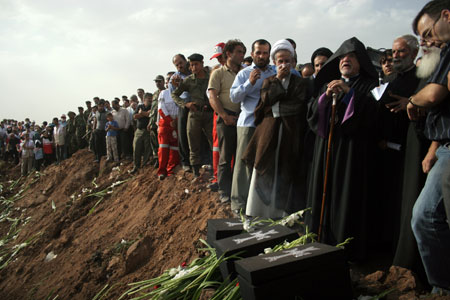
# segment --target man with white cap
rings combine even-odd
[[[262,86],[260,100],[255,110],[255,121],[256,129],[253,136],[248,145],[243,158],[247,165],[253,169],[246,209],[246,215],[269,218],[280,218],[305,208],[306,203],[305,194],[306,175],[301,170],[303,147],[304,136],[307,129],[306,115],[307,109],[307,103],[311,94],[309,80],[292,75],[291,69],[295,66],[294,54],[294,48],[288,40],[280,40],[272,46],[271,57],[277,69],[277,73],[265,79]]]
[[[237,144],[231,194],[231,207],[234,213],[239,213],[239,209],[245,209],[247,200],[249,187],[253,169],[245,165],[242,161],[243,154],[255,130],[254,117],[254,110],[260,99],[260,92],[262,85],[264,79],[276,74],[276,70],[273,66],[269,65],[271,45],[267,40],[260,39],[253,42],[251,55],[253,59],[252,65],[240,71],[237,75],[230,90],[230,98],[233,103],[240,103],[241,107],[241,111],[237,123]]]

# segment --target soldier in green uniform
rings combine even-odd
[[[78,149],[81,149],[86,147],[86,139],[85,141],[86,130],[87,118],[85,118],[84,110],[83,107],[78,107],[79,114],[75,117],[76,137]]]
[[[154,80],[156,84],[157,90],[153,94],[152,104],[151,109],[149,126],[148,130],[150,131],[150,139],[152,147],[152,163],[155,167],[159,167],[158,158],[158,151],[159,147],[158,138],[158,119],[157,121],[158,113],[158,99],[161,91],[165,89],[165,84],[164,86],[165,80],[162,75],[158,75]]]
[[[192,74],[186,77],[172,94],[173,101],[178,105],[189,109],[187,128],[188,141],[190,149],[190,162],[194,170],[194,175],[198,178],[201,164],[201,158],[202,133],[206,136],[212,153],[212,138],[213,116],[213,111],[211,107],[206,93],[209,79],[209,75],[204,68],[203,60],[203,56],[199,54],[193,54],[188,57]],[[185,91],[189,92],[192,101],[185,103],[180,96]]]
[[[69,120],[67,122],[66,135],[65,139],[67,147],[67,156],[70,157],[78,150],[76,133],[76,129],[75,118],[76,114],[72,111],[69,111],[67,115],[69,116]]]

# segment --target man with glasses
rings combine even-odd
[[[431,169],[427,177],[426,183],[415,204],[411,224],[425,269],[429,283],[433,286],[433,293],[450,294],[450,230],[444,204],[444,196],[446,192],[442,186],[447,186],[450,179],[450,96],[448,85],[448,78],[450,62],[450,49],[448,45],[450,41],[450,0],[434,0],[425,5],[413,21],[413,31],[421,37],[421,45],[441,47],[441,60],[436,70],[429,80],[427,85],[416,94],[410,97],[407,109],[410,119],[417,120],[423,110],[428,110],[428,114],[424,133],[427,138],[440,144],[436,152],[437,161]]]

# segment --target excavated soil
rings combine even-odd
[[[81,150],[58,166],[52,165],[45,169],[39,177],[34,174],[20,180],[18,185],[10,191],[5,188],[20,175],[20,169],[4,163],[0,164],[0,182],[3,186],[2,196],[8,198],[23,188],[22,197],[16,201],[8,220],[0,222],[0,238],[8,233],[13,219],[28,220],[25,225],[21,222],[21,230],[16,239],[3,246],[10,249],[15,245],[19,245],[34,237],[33,241],[21,250],[8,265],[0,270],[0,299],[66,299],[92,299],[107,284],[112,287],[106,299],[117,299],[129,288],[127,284],[157,276],[167,269],[190,261],[199,255],[196,249],[201,246],[199,239],[205,238],[207,219],[232,217],[229,206],[220,204],[217,200],[217,194],[206,189],[209,174],[204,172],[200,180],[193,181],[193,175],[178,169],[175,175],[161,181],[157,179],[155,167],[147,166],[134,175],[129,174],[132,164],[128,162],[116,165],[102,161],[100,165],[93,162],[94,155],[86,150]],[[388,271],[366,275],[352,271],[352,279],[359,294],[377,294],[390,289],[396,289],[385,299],[419,299],[421,288],[412,273],[399,267]],[[114,182],[129,180],[114,187],[113,192],[104,196],[103,201],[98,197],[85,195],[106,189]],[[446,297],[425,298],[421,295],[421,299],[450,299]]]

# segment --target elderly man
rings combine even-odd
[[[308,192],[308,207],[312,207],[312,218],[309,222],[314,233],[318,232],[322,205],[325,169],[328,168],[328,184],[326,192],[322,232],[322,241],[331,244],[339,243],[350,237],[355,237],[348,249],[352,258],[364,258],[369,234],[367,226],[373,221],[369,218],[372,191],[371,186],[371,177],[373,169],[372,151],[375,145],[373,135],[377,106],[375,99],[371,95],[371,90],[378,84],[378,75],[367,53],[364,44],[354,37],[343,43],[322,68],[316,79],[316,83],[323,87],[318,91],[319,96],[312,102],[308,115],[308,120],[311,128],[317,134],[316,139]],[[337,98],[335,123],[329,164],[325,163],[329,136],[332,99],[333,95]]]
[[[450,161],[450,115],[450,95],[448,87],[448,76],[450,64],[450,49],[448,45],[450,41],[450,0],[435,0],[426,4],[413,21],[414,32],[420,36],[422,45],[433,46],[441,46],[441,60],[436,70],[431,77],[428,84],[416,94],[410,97],[407,108],[409,117],[415,121],[424,109],[429,109],[424,132],[427,138],[440,144],[436,152],[437,161],[428,174],[425,185],[414,206],[411,223],[428,280],[435,293],[442,292],[450,295],[450,230],[448,222],[449,217],[446,213],[445,207],[444,198],[446,185],[450,179],[449,175]]]
[[[189,110],[183,106],[179,106],[178,114],[179,112],[177,128],[178,126],[178,132],[179,152],[180,160],[183,170],[187,171],[191,170],[189,159],[189,147],[187,133],[187,123]],[[183,54],[178,54],[173,57],[172,61],[177,70],[172,76],[169,82],[169,90],[172,94],[179,85],[183,79],[190,75],[190,71],[188,68],[188,64],[186,59]],[[188,92],[184,92],[180,97],[185,102],[190,102],[190,97]]]
[[[418,43],[417,38],[411,35],[404,35],[395,39],[392,46],[393,68],[396,74],[395,79],[391,80],[378,102],[379,106],[377,121],[378,126],[377,131],[378,146],[375,155],[376,166],[375,173],[379,183],[376,193],[378,201],[379,213],[383,213],[385,217],[384,222],[379,227],[379,239],[388,249],[392,249],[398,239],[399,225],[399,218],[401,211],[401,199],[404,163],[406,140],[409,122],[406,110],[407,100],[416,90],[420,81],[416,74],[416,68],[414,60],[418,52]]]
[[[232,103],[230,99],[230,89],[237,74],[242,68],[241,64],[245,55],[246,49],[243,43],[238,40],[229,40],[224,46],[224,50],[222,55],[226,59],[225,64],[214,71],[211,75],[208,87],[209,99],[211,105],[217,115],[216,125],[217,139],[218,137],[219,159],[217,177],[219,189],[219,200],[223,203],[230,201],[232,178],[232,161],[236,151],[236,143],[237,139],[236,132],[236,123],[240,110],[240,105],[237,103]]]
[[[260,99],[260,92],[264,79],[276,74],[275,68],[269,64],[271,46],[269,42],[263,39],[260,39],[253,42],[251,55],[253,59],[252,65],[240,71],[237,75],[230,90],[230,98],[233,103],[240,103],[241,111],[237,123],[237,144],[235,162],[233,173],[231,196],[231,207],[234,213],[238,214],[240,209],[245,209],[247,201],[252,172],[252,168],[247,166],[242,160],[243,155],[255,130],[254,117],[254,111]]]
[[[212,152],[212,130],[213,112],[206,94],[209,78],[209,74],[205,71],[203,61],[203,56],[199,54],[195,53],[188,57],[192,74],[186,77],[183,81],[172,94],[173,101],[180,107],[189,109],[187,125],[187,133],[190,151],[190,163],[193,169],[195,178],[200,176],[199,170],[201,166],[202,138],[203,133],[206,137]],[[184,92],[188,92],[191,98],[192,102],[185,102],[181,96]]]
[[[271,57],[277,69],[277,74],[265,79],[261,89],[261,98],[255,110],[255,121],[256,129],[244,155],[244,160],[253,170],[246,208],[246,215],[269,218],[280,218],[304,208],[306,204],[305,197],[305,177],[301,177],[300,167],[303,147],[303,141],[307,126],[306,118],[307,102],[310,97],[309,86],[309,80],[292,75],[290,69],[294,67],[294,49],[288,40],[280,40],[274,44],[271,53]]]

